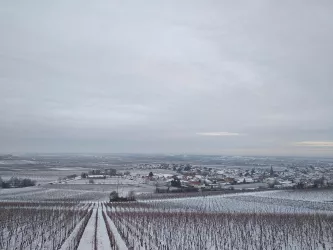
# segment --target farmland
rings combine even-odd
[[[11,201],[94,201],[107,198],[107,193],[103,192],[84,190],[70,190],[60,189],[38,188],[27,188],[23,189],[4,190],[11,192],[0,193],[0,200]]]
[[[265,192],[204,197],[181,198],[154,200],[129,204],[108,204],[111,208],[109,213],[112,217],[119,231],[130,248],[137,249],[332,249],[333,245],[333,219],[333,206],[324,202],[326,192],[324,191],[320,201],[312,202],[313,207],[302,207],[305,203],[298,203],[295,199],[293,204],[284,204],[282,200],[272,205],[269,199],[261,196],[268,196],[270,192]],[[288,196],[282,191],[279,197]],[[256,196],[262,198],[253,200]],[[313,195],[310,191],[309,198]],[[279,192],[275,192],[278,197]]]
[[[0,207],[0,223],[1,227],[0,234],[0,248],[3,249],[58,249],[79,221],[87,217],[89,213],[89,207],[81,204],[69,203],[51,203],[47,204],[31,203],[11,203],[1,202]]]
[[[55,249],[68,250],[79,249],[83,250],[88,249],[118,249],[118,244],[115,240],[106,217],[101,203],[90,203],[70,202],[66,202],[0,202],[0,249],[8,250],[17,249],[42,249]],[[119,236],[117,241],[121,240]]]
[[[159,211],[155,212],[115,212],[113,217],[118,228],[130,248],[136,249],[331,249],[333,240],[332,235],[333,216],[325,215],[316,216],[295,214],[266,214],[244,213],[209,213],[187,212],[166,212]]]
[[[67,175],[88,171],[86,167],[75,167],[78,163],[67,162],[66,164],[52,164],[48,167],[20,165],[15,168],[6,167],[3,177],[8,179],[12,176],[24,178],[28,177],[37,181],[38,185],[33,187],[0,189],[0,249],[9,250],[13,249],[74,250],[133,249],[138,250],[205,249],[209,250],[226,249],[333,249],[333,193],[331,188],[299,190],[244,190],[208,191],[189,193],[154,193],[154,182],[148,182],[142,177],[152,171],[158,176],[170,175],[173,171],[164,169],[124,168],[118,171],[130,171],[134,174],[127,176],[114,176],[103,179],[95,179],[92,185],[88,179],[77,178],[65,179]],[[111,191],[118,191],[120,195],[125,196],[132,190],[136,193],[137,201],[124,203],[108,202],[108,197]]]
[[[12,201],[0,201],[0,244],[1,249],[57,249],[66,250],[79,249],[83,250],[96,249],[177,249],[333,249],[333,208],[331,203],[325,202],[327,191],[323,191],[321,196],[316,192],[316,201],[312,201],[314,194],[310,192],[297,200],[289,197],[299,197],[296,192],[274,191],[219,195],[215,196],[183,198],[172,198],[157,200],[146,200],[123,203],[109,203],[105,200],[98,202],[89,202],[78,199],[57,200],[57,196],[51,196],[55,200],[47,199],[37,202],[31,201],[29,195],[23,200],[24,192],[21,197],[23,201],[13,200],[18,196],[17,192],[7,192],[7,198],[13,195]],[[38,196],[38,188],[31,188],[30,192]],[[281,201],[273,203],[272,199],[278,199]],[[306,207],[309,202],[312,206]]]

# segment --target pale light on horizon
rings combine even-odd
[[[333,141],[303,141],[301,142],[297,142],[293,145],[297,146],[314,147],[333,147]]]
[[[237,136],[241,135],[239,133],[227,132],[200,132],[195,134],[198,134],[196,135],[205,136]]]

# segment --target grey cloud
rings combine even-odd
[[[139,1],[77,1],[6,0],[0,3],[0,115],[0,151],[113,152],[253,154],[333,155],[333,151],[294,146],[296,142],[317,141],[332,141],[333,114],[331,110],[333,103],[332,69],[333,63],[333,4],[329,1],[295,1],[286,3],[260,0],[242,3],[223,1]],[[198,136],[197,133],[215,133],[219,131],[242,134],[247,136]]]

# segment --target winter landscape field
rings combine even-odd
[[[268,205],[265,199],[251,201],[247,200],[252,194],[247,195],[226,196],[140,201],[123,203],[95,202],[82,202],[71,199],[67,201],[41,201],[37,202],[29,201],[0,201],[0,248],[8,250],[15,249],[60,249],[64,250],[79,249],[170,249],[300,249],[333,249],[333,209],[331,205],[321,201],[316,201],[314,207],[310,208],[303,207],[296,203],[285,205],[282,200],[280,205]]]
[[[15,249],[42,250],[46,249],[74,250],[133,249],[138,250],[209,249],[273,249],[333,249],[333,191],[331,187],[302,189],[296,188],[254,189],[255,185],[242,183],[233,185],[234,190],[225,190],[223,184],[219,190],[211,189],[210,183],[223,168],[219,166],[200,181],[210,190],[202,188],[200,192],[181,192],[174,187],[174,192],[156,193],[156,190],[177,176],[185,180],[186,171],[174,171],[173,165],[168,169],[167,164],[143,163],[138,162],[134,164],[122,163],[117,167],[111,165],[119,174],[102,178],[93,171],[110,167],[100,166],[101,161],[83,157],[83,164],[66,160],[57,157],[57,161],[37,160],[28,164],[15,160],[14,164],[21,163],[18,167],[10,168],[11,160],[2,160],[2,178],[4,182],[13,178],[31,178],[36,182],[34,186],[5,188],[0,189],[0,249],[9,250]],[[115,192],[124,197],[131,192],[135,193],[136,201],[118,202],[109,202],[110,192]],[[225,169],[234,169],[230,172],[238,176],[240,172],[248,173],[247,167],[239,169],[234,166]],[[182,190],[186,190],[183,186],[196,181],[182,181]],[[95,162],[93,168],[84,165],[89,162]],[[176,163],[188,169],[190,164]],[[85,172],[89,173],[87,178],[83,178]],[[195,170],[201,167],[190,167]]]

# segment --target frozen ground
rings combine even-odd
[[[215,196],[167,199],[159,200],[145,201],[146,203],[166,209],[180,208],[192,211],[213,212],[233,212],[250,213],[254,212],[259,213],[322,213],[333,212],[333,203],[323,202],[326,197],[332,195],[332,190],[329,190],[320,192],[308,190],[308,194],[302,191],[301,194],[303,194],[302,198],[296,199],[299,192],[277,191],[253,192],[221,195]],[[319,198],[319,194],[321,194],[321,198]],[[291,199],[292,196],[295,199]]]
[[[95,225],[95,221],[97,212],[97,209],[94,208],[93,211],[92,216],[91,216],[85,229],[78,247],[78,250],[91,250],[95,249],[94,246]]]
[[[0,189],[0,200],[4,200],[13,201],[13,200],[24,201],[64,200],[95,201],[107,201],[110,192],[117,191],[122,196],[127,196],[130,191],[134,191],[137,194],[154,192],[155,188],[153,185],[148,185],[140,178],[134,178],[131,180],[128,178],[108,178],[106,179],[94,179],[94,184],[89,184],[89,179],[84,179],[72,180],[60,183],[56,181],[33,187],[21,188]]]
[[[110,227],[112,232],[116,240],[116,244],[120,250],[127,250],[126,244],[123,241],[120,236],[111,219],[107,217],[107,219],[105,222],[102,214],[105,210],[103,204],[95,204],[95,208],[93,209],[93,213],[89,220],[81,239],[80,243],[77,250],[90,250],[94,249],[99,250],[111,250],[110,238],[109,238],[106,226],[106,222]],[[96,242],[96,249],[95,246],[95,240]],[[97,219],[97,224],[96,222]]]
[[[5,201],[56,201],[65,200],[88,201],[93,201],[100,200],[104,201],[107,200],[109,192],[95,191],[86,190],[80,189],[73,190],[69,189],[59,189],[39,187],[34,187],[32,188],[22,188],[4,189],[0,191],[0,200]]]
[[[106,226],[102,215],[102,207],[100,206],[97,211],[97,249],[100,250],[111,250],[110,240],[109,239]]]
[[[322,202],[332,202],[333,200],[333,190],[331,189],[315,189],[311,190],[307,189],[309,190],[292,190],[276,191],[258,192],[253,194],[253,196],[265,197],[272,198],[282,199],[293,200],[301,201]]]
[[[110,228],[111,231],[115,239],[116,244],[119,250],[126,250],[128,249],[125,242],[124,241],[116,227],[114,223],[111,219],[110,216],[106,216],[107,223],[109,224]],[[105,210],[106,214],[109,212],[111,212],[111,208],[108,206],[106,206],[104,212]]]
[[[65,241],[62,245],[60,249],[61,250],[67,250],[72,249],[75,245],[75,239],[77,236],[79,232],[80,227],[81,227],[84,222],[84,218],[82,218],[82,219],[76,226],[72,232]]]
[[[59,249],[63,243],[82,218],[87,214],[87,209],[81,206],[83,204],[72,203],[62,204],[58,206],[53,203],[46,203],[39,207],[38,203],[34,203],[32,207],[21,204],[18,206],[14,206],[10,203],[4,202],[0,202],[0,249],[4,250],[21,249]]]
[[[113,208],[106,207],[99,202],[74,204],[73,214],[68,213],[67,217],[75,215],[77,210],[92,209],[94,210],[86,226],[81,230],[83,234],[79,243],[78,249],[83,250],[98,249],[96,250],[112,249],[112,236],[119,250],[134,249],[142,250],[155,249],[178,249],[181,243],[183,249],[245,249],[249,246],[257,246],[252,249],[260,249],[259,246],[266,245],[265,249],[331,249],[333,239],[331,233],[332,218],[330,214],[333,210],[328,202],[308,200],[282,199],[286,191],[268,192],[256,192],[185,198],[143,201],[130,203],[112,203]],[[72,225],[67,225],[68,230],[60,234],[56,231],[50,232],[65,241],[57,240],[57,246],[61,246],[60,250],[72,250],[74,241],[78,238],[80,226],[85,225],[83,217],[76,218]],[[37,197],[49,196],[55,191],[72,192],[76,190],[36,188],[29,188],[25,190],[32,193]],[[43,214],[50,209],[60,214],[65,213],[67,209],[60,209],[50,202],[50,208],[43,208]],[[25,215],[29,218],[39,210],[23,208],[30,212]],[[297,247],[307,241],[315,247],[313,248]],[[46,239],[44,250],[52,249],[51,242]],[[6,191],[4,195],[18,195],[20,192]],[[24,213],[12,213],[12,216],[22,216],[22,222],[25,217]],[[102,215],[103,210],[108,213],[105,221]],[[63,222],[59,223],[59,228],[68,221],[64,218]],[[111,237],[109,237],[106,224],[110,227]],[[308,196],[312,197],[316,196],[310,190]],[[260,235],[262,227],[266,230],[264,234]],[[93,191],[77,190],[84,193]],[[85,184],[72,184],[78,187]],[[313,216],[312,213],[321,213],[317,216]],[[55,215],[55,221],[61,217]],[[0,228],[0,235],[5,235]],[[11,207],[4,202],[3,206]],[[10,246],[14,246],[13,239]],[[285,247],[278,248],[281,244]],[[277,230],[283,233],[276,233]],[[69,230],[73,226],[73,231]]]
[[[155,191],[155,187],[154,182],[149,183],[141,176],[147,176],[150,171],[160,175],[166,174],[173,171],[161,169],[141,169],[133,170],[128,168],[126,169],[118,170],[123,172],[129,170],[132,176],[114,177],[103,179],[93,179],[94,184],[89,184],[89,179],[81,179],[61,180],[58,178],[63,178],[69,175],[75,174],[79,175],[83,172],[88,172],[89,169],[77,166],[47,166],[40,164],[30,166],[24,165],[18,165],[14,167],[5,166],[2,172],[0,167],[0,177],[5,180],[9,179],[10,177],[27,178],[33,179],[37,182],[37,186],[30,188],[24,188],[0,189],[0,200],[38,201],[43,200],[67,200],[69,199],[83,201],[107,201],[110,192],[117,191],[122,196],[127,196],[129,192],[133,191],[137,194],[147,193],[151,193]]]

